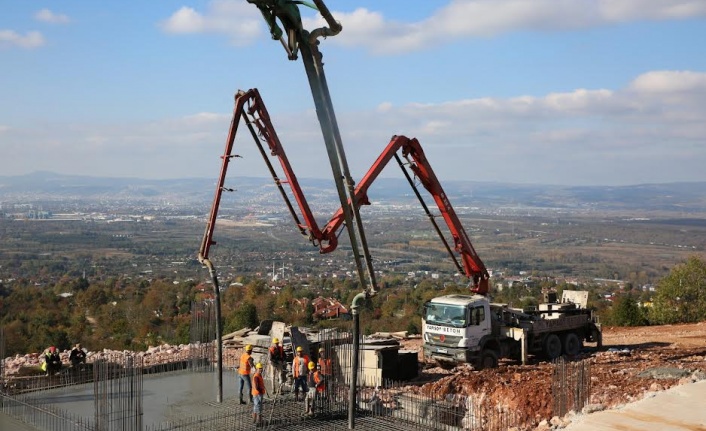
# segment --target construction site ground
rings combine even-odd
[[[603,327],[603,347],[599,352],[589,344],[578,359],[584,358],[591,363],[591,387],[590,408],[594,410],[612,409],[652,396],[656,393],[706,376],[706,322],[694,324],[636,327]],[[541,423],[552,415],[551,383],[552,379],[552,364],[531,361],[526,365],[503,361],[498,369],[474,371],[469,367],[463,366],[450,370],[427,364],[416,382],[421,386],[412,390],[441,395],[448,393],[481,394],[520,413],[529,422]],[[418,351],[422,360],[420,338],[402,341],[405,349]]]
[[[615,408],[630,415],[634,406],[642,405],[656,414],[669,415],[678,409],[650,407],[664,395],[688,396],[697,389],[706,392],[706,381],[687,386],[692,390],[685,395],[686,386],[680,386],[706,376],[706,322],[697,324],[628,328],[604,328],[603,337],[604,347],[599,351],[589,344],[578,358],[590,361],[591,393],[588,409],[598,413],[569,415],[568,419],[552,419],[552,363],[531,360],[527,366],[504,360],[497,369],[474,371],[470,366],[462,365],[452,369],[441,368],[423,361],[420,338],[402,340],[403,349],[418,351],[422,365],[419,376],[411,382],[403,382],[400,391],[410,393],[421,393],[438,399],[447,394],[465,394],[485,397],[490,404],[504,406],[523,417],[521,422],[541,430],[560,427],[575,429],[654,429],[629,427],[619,428],[601,428],[589,420],[613,413],[606,411]],[[222,412],[235,420],[228,429],[248,428],[251,407],[237,405],[235,375],[230,371],[224,378],[224,404],[215,403],[215,377],[196,374],[156,375],[145,379],[144,424],[153,426],[164,421],[187,421],[191,418]],[[302,423],[294,419],[301,416],[303,405],[293,402],[291,393],[281,398],[272,420],[283,429],[295,429],[308,423],[308,429],[345,429],[347,424],[345,415],[318,418]],[[89,385],[85,388],[74,387],[41,394],[40,398],[55,397],[61,408],[91,418],[94,406]],[[357,422],[362,429],[396,429],[388,417],[362,418]],[[698,423],[706,424],[706,409],[692,409]],[[264,413],[270,419],[273,400],[265,400]],[[0,422],[4,430],[10,419],[0,413]],[[660,429],[682,429],[665,427],[665,421]],[[705,426],[685,429],[706,429]]]

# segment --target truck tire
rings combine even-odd
[[[562,352],[562,344],[560,339],[558,335],[554,334],[548,334],[544,341],[544,353],[548,358],[553,360],[561,356]]]
[[[565,335],[563,341],[563,350],[566,355],[571,356],[575,356],[579,354],[583,346],[581,341],[579,337],[576,333],[570,332]]]
[[[492,368],[497,368],[498,364],[498,356],[493,350],[487,349],[483,349],[479,357],[476,368],[480,370]]]

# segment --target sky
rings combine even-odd
[[[395,134],[418,138],[439,179],[530,184],[615,186],[654,183],[706,181],[706,0],[325,0],[343,31],[320,42],[325,72],[352,175],[360,179]],[[0,177],[44,171],[78,175],[156,179],[218,177],[236,91],[258,88],[298,178],[331,178],[331,170],[302,60],[290,61],[279,41],[273,41],[257,8],[245,0],[127,2],[0,0]],[[229,175],[267,177],[269,172],[243,126],[233,152],[243,156],[230,163]],[[325,25],[317,12],[301,5],[304,27],[310,30]],[[387,168],[382,177],[402,177],[398,168]]]

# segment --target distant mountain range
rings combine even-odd
[[[611,210],[635,210],[692,213],[706,212],[706,182],[647,184],[627,186],[576,186],[530,185],[484,182],[446,181],[442,186],[451,199],[454,206],[491,207],[507,206],[518,207]],[[165,200],[186,204],[198,204],[211,201],[215,190],[216,178],[194,178],[154,180],[130,178],[113,178],[67,175],[45,172],[36,172],[31,174],[16,176],[0,176],[0,199],[5,201],[78,200],[86,201],[99,199],[104,202],[160,202]],[[369,191],[369,200],[387,203],[408,203],[415,199],[413,192],[405,179],[378,178]],[[226,187],[233,188],[244,198],[255,201],[265,199],[279,199],[271,178],[236,177],[229,178]],[[300,178],[300,185],[313,205],[319,199],[329,202],[338,199],[332,180]],[[422,194],[426,197],[426,193],[422,188]]]

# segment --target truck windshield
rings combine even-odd
[[[457,327],[463,327],[467,326],[466,307],[459,305],[455,305],[432,303],[425,303],[425,319],[426,323],[442,325],[447,325]]]

